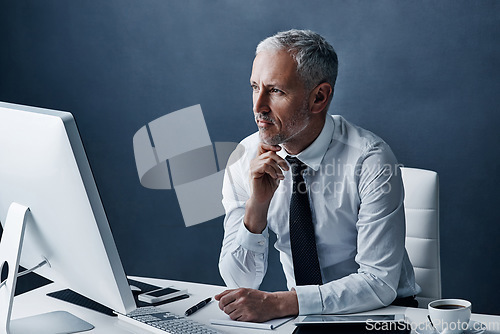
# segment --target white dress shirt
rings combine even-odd
[[[372,133],[349,123],[340,116],[327,116],[323,130],[315,141],[296,157],[309,166],[303,176],[307,185],[315,230],[317,248],[323,283],[322,285],[295,286],[294,274],[289,234],[289,206],[292,188],[291,170],[284,172],[285,178],[281,182],[272,199],[268,212],[267,228],[260,234],[254,234],[248,231],[243,223],[246,202],[251,194],[249,179],[249,163],[255,157],[260,139],[256,132],[240,142],[245,149],[241,157],[227,168],[223,188],[223,203],[226,213],[224,224],[225,231],[219,264],[221,275],[229,288],[246,287],[258,289],[267,270],[269,243],[269,229],[277,234],[277,240],[274,246],[278,251],[289,289],[295,288],[297,294],[300,314],[343,313],[364,311],[389,305],[396,298],[415,295],[421,290],[415,282],[414,272],[405,249],[405,220],[403,202],[404,194],[400,171],[395,157],[387,144]],[[277,153],[284,158],[288,153],[283,149]]]

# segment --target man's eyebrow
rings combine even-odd
[[[280,84],[279,84],[275,82],[270,82],[268,83],[264,83],[264,86],[267,87],[281,87],[284,85]],[[257,82],[254,80],[250,80],[250,84],[253,85],[257,85]]]

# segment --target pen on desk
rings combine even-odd
[[[435,329],[435,328],[431,319],[430,315],[427,315],[427,317],[433,329]],[[436,330],[437,332],[437,329]]]
[[[208,298],[202,301],[194,306],[190,308],[185,312],[185,316],[188,316],[194,313],[206,305],[211,301],[211,297]]]

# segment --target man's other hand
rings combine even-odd
[[[298,315],[298,302],[295,290],[283,292],[275,292],[271,293],[247,288],[239,288],[237,289],[227,290],[215,296],[215,298],[219,303],[219,308],[229,315],[232,320],[254,322],[264,322],[273,319],[288,316],[294,316]]]

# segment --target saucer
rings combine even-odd
[[[487,326],[482,323],[477,321],[470,320],[468,327],[464,332],[463,330],[462,334],[481,334],[485,332],[487,328],[485,327]],[[438,334],[438,332],[433,328],[429,322],[427,322],[419,325],[414,331],[418,334]]]

